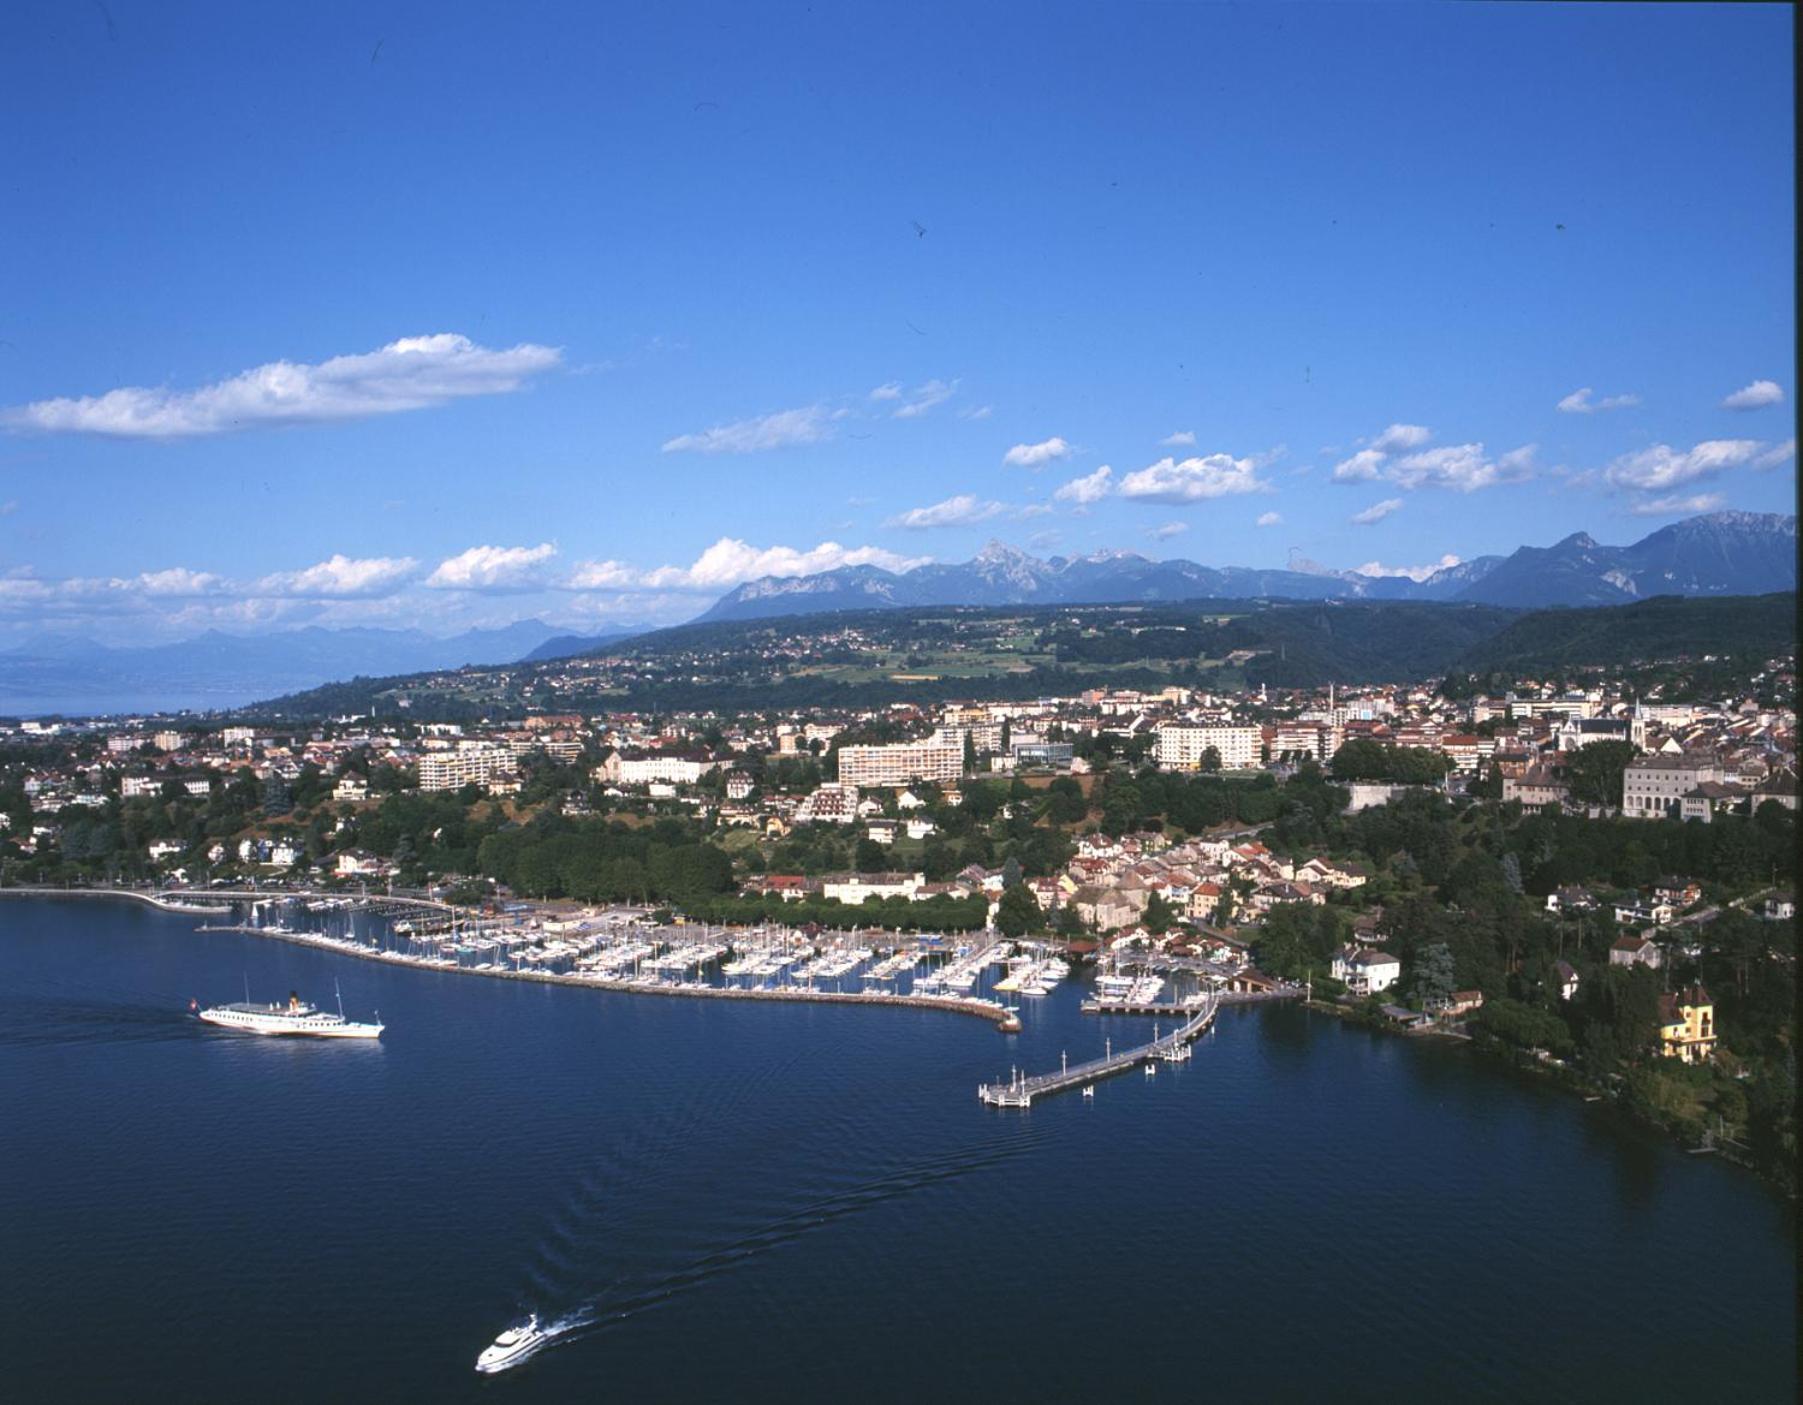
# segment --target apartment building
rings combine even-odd
[[[844,784],[867,787],[890,787],[904,785],[914,781],[954,782],[963,775],[964,747],[930,739],[926,741],[880,746],[845,746],[838,753],[839,780]]]
[[[516,768],[515,758],[507,747],[485,742],[466,742],[453,749],[427,751],[418,758],[421,791],[455,790],[472,783],[488,788],[496,782],[514,778]]]
[[[1261,764],[1262,729],[1255,726],[1172,724],[1157,728],[1154,755],[1161,770],[1199,770],[1207,750],[1213,748],[1219,756],[1222,769],[1254,768]]]

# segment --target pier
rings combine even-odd
[[[997,1107],[1029,1107],[1035,1097],[1043,1097],[1081,1085],[1086,1085],[1142,1064],[1183,1061],[1190,1056],[1190,1044],[1211,1025],[1220,1001],[1212,994],[1198,1007],[1191,1007],[1189,1020],[1171,1033],[1156,1037],[1149,1043],[1073,1066],[1066,1064],[1058,1072],[1032,1076],[1017,1073],[1005,1083],[979,1085],[979,1098],[985,1104]]]

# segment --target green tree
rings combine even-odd
[[[1423,1008],[1435,1007],[1450,999],[1456,987],[1456,964],[1452,950],[1445,942],[1427,945],[1416,955],[1412,989],[1414,996]]]
[[[1176,922],[1178,915],[1175,909],[1162,893],[1156,891],[1151,894],[1141,920],[1148,930],[1157,936],[1167,931]]]
[[[1588,744],[1571,753],[1565,763],[1566,778],[1573,797],[1591,804],[1618,808],[1622,803],[1625,768],[1639,750],[1628,741],[1597,741]]]
[[[996,919],[996,926],[1003,936],[1013,939],[1018,938],[1038,929],[1042,921],[1042,913],[1038,902],[1031,888],[1024,883],[1005,890],[998,904]]]

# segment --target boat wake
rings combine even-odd
[[[843,1185],[844,1129],[828,1119],[804,1129],[770,1118],[770,1142],[818,1142],[813,1186],[790,1182],[762,1188],[775,1202],[764,1217],[742,1216],[740,1225],[718,1225],[686,1254],[671,1249],[667,1231],[632,1190],[656,1188],[661,1200],[682,1182],[706,1183],[712,1171],[704,1158],[692,1158],[693,1138],[704,1125],[735,1122],[721,1115],[723,1090],[730,1106],[740,1104],[783,1076],[786,1064],[693,1094],[604,1153],[584,1174],[565,1204],[551,1216],[523,1273],[524,1283],[514,1299],[521,1313],[534,1312],[542,1338],[531,1354],[608,1331],[807,1235],[870,1212],[887,1203],[993,1170],[1028,1152],[1046,1133],[1019,1124],[1002,1127],[972,1145],[887,1167]],[[595,1268],[609,1260],[665,1261],[667,1268],[626,1272],[594,1292]],[[736,1164],[759,1165],[761,1146],[740,1141],[733,1147]],[[742,1185],[740,1203],[760,1199],[758,1186]]]
[[[1032,1139],[1016,1137],[1000,1143],[983,1144],[892,1171],[840,1191],[824,1194],[756,1228],[701,1252],[671,1271],[639,1283],[621,1281],[541,1325],[544,1340],[535,1352],[616,1329],[631,1320],[795,1240],[843,1220],[859,1216],[887,1202],[999,1166],[1025,1152]]]
[[[21,1017],[0,1023],[0,1047],[35,1047],[108,1043],[173,1041],[204,1038],[204,1030],[185,1012],[185,1001],[171,999],[167,1008],[78,998],[54,997],[25,997]]]

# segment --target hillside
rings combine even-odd
[[[1499,669],[1527,670],[1576,665],[1617,665],[1684,656],[1751,654],[1762,659],[1796,652],[1796,596],[1792,592],[1757,596],[1694,600],[1670,595],[1618,607],[1542,610],[1517,617],[1490,637],[1477,643],[1457,660],[1457,667],[1475,671]]]

